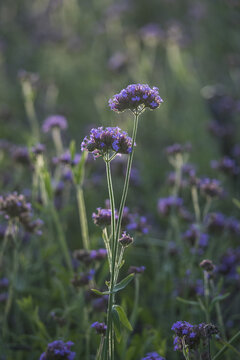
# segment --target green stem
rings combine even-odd
[[[206,317],[206,322],[208,323],[210,322],[209,305],[209,300],[210,292],[209,285],[208,272],[206,271],[204,271],[204,293],[205,301]]]
[[[197,189],[196,186],[192,186],[191,191],[193,205],[195,214],[196,221],[199,225],[201,221],[201,214],[199,205]]]
[[[40,137],[39,132],[39,127],[37,118],[34,106],[33,95],[33,90],[31,84],[27,81],[23,81],[22,84],[22,89],[24,100],[24,104],[26,113],[31,127],[33,137],[35,137],[36,142],[39,142]]]
[[[50,207],[52,216],[57,230],[57,235],[61,249],[70,273],[72,273],[72,264],[71,259],[66,241],[62,227],[61,223],[58,216],[57,212],[54,206],[54,204],[51,204]]]
[[[233,342],[234,343],[240,336],[240,331],[238,332],[228,341],[226,345],[224,345],[222,349],[214,356],[212,360],[217,360],[221,358],[224,353],[228,350],[230,344],[231,347]]]
[[[83,190],[81,186],[76,186],[77,198],[78,207],[79,213],[79,221],[80,219],[82,238],[83,242],[83,246],[85,250],[89,250],[90,248],[89,238],[88,225],[87,220],[85,203],[84,198]]]
[[[107,153],[107,157],[105,162],[106,164],[107,183],[108,187],[110,203],[111,211],[111,242],[110,246],[112,255],[112,260],[110,266],[110,272],[111,276],[110,283],[110,292],[108,305],[107,320],[107,328],[106,337],[103,355],[104,355],[104,359],[107,359],[107,350],[108,352],[109,359],[114,360],[113,343],[114,345],[114,336],[112,326],[112,307],[114,302],[114,298],[113,289],[115,284],[114,282],[115,262],[116,257],[113,258],[114,250],[116,248],[115,243],[117,240],[115,236],[115,227],[116,223],[115,214],[115,204],[113,187],[112,182],[110,163],[109,159],[109,155]]]
[[[4,314],[4,326],[3,326],[6,332],[7,326],[7,320],[9,312],[10,312],[13,300],[14,293],[14,289],[16,286],[17,281],[16,280],[18,271],[19,261],[19,243],[17,240],[17,231],[18,231],[13,224],[10,224],[11,228],[9,230],[9,234],[11,231],[11,234],[13,238],[14,247],[13,258],[13,267],[12,272],[11,281],[8,294],[8,298],[6,304]]]
[[[136,139],[138,123],[138,114],[135,114],[132,139],[132,151],[129,156],[128,161],[124,186],[120,205],[119,210],[117,225],[116,234],[116,238],[118,239],[120,235],[121,225],[124,207],[125,205],[127,195],[129,184],[131,169],[133,160],[134,150],[134,146]],[[115,249],[115,257],[116,255],[116,250],[118,249]],[[114,255],[113,256],[113,260],[115,260]]]
[[[53,129],[52,127],[52,135],[54,143],[56,150],[58,156],[60,156],[63,152],[64,151],[62,141],[60,129],[58,127],[54,127]]]
[[[114,360],[114,353],[111,354],[113,347],[114,338],[111,336],[112,332],[112,321],[111,314],[112,308],[114,301],[114,296],[113,291],[115,283],[115,276],[116,258],[118,251],[118,241],[120,234],[122,218],[128,190],[131,170],[133,158],[134,150],[134,145],[136,140],[138,121],[138,114],[135,114],[134,124],[133,128],[132,145],[132,150],[129,156],[128,161],[125,180],[123,190],[118,216],[117,227],[115,233],[115,211],[114,198],[111,180],[110,166],[108,161],[106,161],[106,166],[108,185],[112,217],[111,225],[112,235],[112,267],[110,287],[110,292],[108,305],[107,320],[107,327],[106,340],[104,345],[103,358],[105,360]],[[109,352],[107,356],[107,351]],[[106,159],[109,160],[109,157]]]

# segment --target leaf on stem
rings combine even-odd
[[[131,282],[134,277],[134,273],[130,274],[125,278],[119,282],[119,283],[114,286],[113,293],[115,293],[123,289]]]
[[[133,329],[131,325],[123,308],[119,305],[114,305],[112,309],[113,309],[118,312],[119,319],[123,326],[125,326],[128,330],[132,331]]]

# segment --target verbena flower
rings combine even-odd
[[[34,155],[40,155],[44,153],[46,149],[45,145],[43,144],[39,144],[41,143],[37,144],[34,146],[33,146],[31,150]]]
[[[228,175],[237,175],[239,172],[239,168],[236,163],[234,159],[228,158],[230,157],[225,156],[220,160],[218,161],[214,160],[211,162],[211,166],[212,168],[220,171]]]
[[[126,232],[127,231],[123,232],[122,237],[118,240],[120,244],[124,247],[126,247],[133,243],[133,238],[129,236]]]
[[[111,224],[111,211],[112,210],[108,209],[97,208],[97,213],[93,213],[92,216],[93,221],[95,225],[102,227],[110,226]],[[115,217],[117,218],[117,216],[115,213]]]
[[[90,326],[96,330],[97,334],[104,335],[106,334],[107,327],[105,323],[94,322],[94,323]]]
[[[143,360],[165,360],[164,358],[160,356],[157,352],[150,352],[152,353],[147,353],[144,358],[140,359]]]
[[[221,196],[223,193],[223,189],[219,181],[215,179],[203,178],[205,179],[201,179],[199,183],[199,187],[201,191],[204,195],[212,198]]]
[[[234,249],[229,248],[223,256],[221,257],[220,264],[217,268],[217,272],[225,276],[229,280],[238,280],[240,279],[240,275],[238,269],[239,269],[240,257],[240,247],[238,247]]]
[[[143,84],[133,84],[124,89],[118,94],[114,95],[109,101],[109,105],[112,110],[118,112],[122,112],[127,109],[132,111],[137,114],[141,112],[146,108],[153,110],[159,107],[163,101],[160,96],[158,91],[159,89],[155,87],[151,88],[147,85]]]
[[[31,161],[30,162],[30,157],[29,152],[27,147],[21,146],[14,146],[11,150],[12,157],[16,163],[18,163],[24,165],[30,165]]]
[[[226,219],[225,215],[219,212],[214,212],[216,213],[209,213],[206,218],[205,221],[207,230],[211,233],[216,234],[222,234],[225,229],[226,223]]]
[[[79,287],[84,286],[90,284],[88,283],[92,280],[96,270],[92,269],[85,273],[75,274],[73,280],[72,278],[71,283],[74,285],[72,286]]]
[[[210,339],[212,335],[217,333],[218,331],[215,325],[202,323],[197,325],[193,325],[186,321],[178,321],[174,323],[171,329],[175,332],[174,343],[174,351],[183,351],[183,348],[187,348],[190,350],[194,350],[198,348],[200,344],[201,340],[205,340],[206,338]]]
[[[179,154],[189,153],[192,149],[192,147],[190,143],[185,143],[187,144],[174,144],[165,148],[165,151],[168,156],[173,156]]]
[[[144,273],[144,272],[146,268],[145,266],[135,267],[137,266],[130,266],[128,270],[129,275],[130,274],[132,273],[136,274],[140,274]]]
[[[168,216],[170,213],[172,209],[178,209],[178,210],[182,207],[183,203],[183,199],[178,197],[170,196],[171,197],[164,198],[160,198],[158,202],[158,210],[161,215]]]
[[[42,128],[43,132],[46,133],[50,132],[53,128],[58,128],[61,130],[65,130],[67,127],[68,126],[67,121],[65,117],[60,115],[54,115],[47,117],[44,122]]]
[[[71,347],[75,344],[73,342],[69,341],[65,343],[61,340],[56,340],[48,345],[47,350],[41,355],[39,360],[74,360],[76,353],[71,351]]]
[[[87,265],[88,265],[95,261],[99,261],[105,259],[107,254],[107,253],[106,249],[103,249],[101,248],[97,250],[92,250],[90,251],[82,249],[74,251],[74,258]]]
[[[23,226],[27,232],[32,232],[30,233],[36,232],[37,234],[41,234],[40,229],[43,223],[40,219],[32,220],[33,216],[31,204],[27,202],[24,195],[20,194],[20,195],[15,192],[4,197],[0,195],[0,214],[2,213],[8,221],[10,219],[19,221]]]
[[[212,261],[207,259],[204,259],[204,260],[200,262],[199,266],[203,269],[208,272],[212,272],[213,271],[215,267]]]
[[[98,128],[93,128],[90,132],[89,138],[85,137],[82,143],[81,148],[82,152],[85,150],[93,154],[94,158],[100,157],[104,157],[107,153],[111,152],[119,154],[128,154],[132,152],[132,139],[128,136],[126,132],[121,130],[119,127],[108,127],[104,129],[102,126]]]
[[[192,247],[196,245],[198,242],[198,246],[202,248],[204,248],[208,246],[208,242],[209,238],[208,234],[201,232],[199,228],[196,224],[191,224],[189,228],[187,229],[185,233],[183,233],[182,238],[188,242]]]

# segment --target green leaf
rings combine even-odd
[[[87,157],[88,154],[87,151],[84,151],[82,154],[80,162],[77,164],[73,171],[75,184],[80,185],[82,185],[84,177],[84,170],[85,164]]]
[[[239,200],[235,198],[234,197],[233,202],[240,210],[240,200]]]
[[[43,176],[44,183],[47,194],[49,199],[52,199],[53,197],[53,191],[51,182],[51,178],[49,173],[45,168],[43,171],[42,177]]]
[[[72,140],[69,147],[71,158],[72,162],[73,161],[76,153],[76,142],[73,140]]]
[[[96,289],[91,289],[91,291],[100,296],[104,295],[108,295],[109,293],[109,291],[102,292]]]
[[[229,293],[227,293],[223,295],[219,295],[213,298],[211,302],[211,310],[212,308],[215,304],[216,303],[225,299],[231,294]]]
[[[115,333],[117,341],[120,343],[122,336],[121,331],[121,327],[119,314],[115,307],[113,307],[112,310],[112,318],[114,326]]]
[[[117,284],[114,286],[113,293],[115,293],[123,289],[131,282],[134,277],[134,273],[130,274],[125,278]]]
[[[180,297],[176,297],[176,301],[177,300],[180,302],[190,305],[196,306],[200,306],[199,302],[195,301],[192,301],[184,299]]]
[[[132,331],[133,330],[131,325],[123,308],[119,305],[114,305],[113,308],[114,309],[118,312],[118,314],[120,321],[124,327],[125,326],[128,330]]]

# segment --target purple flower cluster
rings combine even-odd
[[[228,175],[237,175],[239,172],[239,168],[236,163],[235,160],[230,158],[226,156],[225,156],[220,160],[218,161],[214,160],[211,162],[211,166],[212,168],[220,171]]]
[[[142,234],[147,234],[149,230],[148,228],[147,221],[146,217],[142,216],[140,216],[136,213],[130,213],[129,208],[125,206],[123,213],[122,222],[122,226],[126,228],[127,231],[135,231]],[[111,211],[108,207],[107,209],[97,208],[97,213],[93,213],[92,216],[95,225],[102,227],[110,226],[111,224]],[[115,212],[115,217],[116,221],[118,218],[118,214],[116,210]]]
[[[44,122],[42,128],[43,132],[46,133],[50,132],[53,128],[58,128],[61,130],[65,130],[67,127],[68,126],[67,121],[65,117],[60,115],[54,115],[47,117]]]
[[[90,284],[88,283],[92,280],[96,270],[92,269],[85,273],[75,274],[73,279],[71,281],[74,287],[80,287]]]
[[[74,360],[76,353],[71,351],[71,347],[75,344],[73,342],[69,341],[65,343],[61,340],[56,340],[48,345],[47,350],[41,355],[39,360]]]
[[[130,266],[128,270],[128,273],[131,274],[131,273],[136,274],[140,274],[144,273],[144,272],[146,268],[145,266],[135,267],[137,266]]]
[[[173,156],[179,154],[189,153],[192,149],[192,147],[190,143],[187,143],[182,145],[180,144],[174,144],[165,148],[165,151],[168,156]]]
[[[160,356],[157,352],[150,352],[152,353],[147,353],[145,357],[140,360],[165,360],[164,358]]]
[[[71,154],[69,152],[65,152],[67,153],[62,154],[58,157],[53,158],[53,163],[56,164],[68,165],[72,167],[76,166],[80,161],[81,157],[81,155],[77,153],[72,160]]]
[[[225,276],[230,280],[238,280],[240,279],[240,275],[238,270],[240,262],[240,247],[239,247],[235,249],[228,249],[226,253],[222,256],[220,263],[220,264],[217,268],[217,272]]]
[[[44,153],[46,149],[45,145],[43,144],[39,144],[41,143],[37,144],[34,146],[33,146],[31,150],[33,154],[37,156],[38,155],[40,155]]]
[[[133,238],[129,236],[126,232],[127,231],[124,231],[121,238],[118,240],[120,244],[124,247],[128,247],[129,245],[133,243]]]
[[[112,210],[108,209],[97,208],[97,213],[93,213],[92,216],[93,221],[95,225],[102,227],[110,226],[111,224],[111,211]],[[117,218],[117,216],[115,213],[115,218]]]
[[[11,150],[11,154],[13,159],[16,163],[18,163],[22,165],[29,166],[31,162],[29,152],[27,147],[23,146],[13,146]]]
[[[183,199],[178,197],[170,196],[171,197],[164,198],[160,198],[158,202],[158,210],[160,214],[164,216],[168,216],[172,210],[172,209],[176,209],[178,210],[182,207],[183,203]]]
[[[192,247],[196,246],[197,243],[199,247],[203,249],[207,247],[209,238],[208,234],[201,232],[199,228],[196,224],[191,224],[189,228],[187,229],[185,233],[183,233],[182,238],[188,242]]]
[[[110,152],[114,152],[118,154],[128,154],[132,152],[132,139],[128,136],[126,132],[121,130],[119,127],[108,127],[104,129],[102,126],[98,128],[93,128],[90,132],[89,138],[85,137],[83,141],[81,146],[81,150],[91,152],[95,158],[102,156],[103,157]]]
[[[147,85],[143,84],[133,84],[122,90],[119,94],[114,95],[109,101],[109,105],[112,110],[118,112],[122,112],[128,109],[132,111],[137,114],[141,112],[146,108],[153,110],[159,107],[163,101],[159,95],[158,88],[155,87],[151,88]]]
[[[0,195],[0,213],[4,214],[6,220],[10,220],[8,219],[18,220],[23,226],[27,232],[33,233],[35,232],[40,235],[41,233],[40,228],[43,223],[40,219],[33,220],[32,217],[33,217],[31,204],[26,201],[25,196],[21,194],[19,195],[15,192],[4,197]]]
[[[82,249],[74,251],[74,258],[87,265],[88,265],[95,261],[100,261],[106,258],[107,253],[106,249],[101,248],[97,250],[90,250],[90,251]]]
[[[223,189],[219,181],[215,179],[204,178],[202,179],[201,179],[199,183],[199,187],[202,193],[206,196],[212,198],[216,197],[220,197],[223,193]]]
[[[174,351],[182,351],[184,346],[190,350],[197,349],[200,344],[200,341],[208,338],[210,339],[212,335],[217,333],[218,331],[215,325],[202,323],[198,325],[193,325],[188,322],[184,321],[178,321],[174,323],[171,329],[175,332],[174,343]]]
[[[231,235],[238,236],[239,236],[240,232],[240,223],[236,218],[232,217],[227,217],[223,214],[219,212],[215,212],[217,213],[212,213],[208,214],[205,220],[205,225],[207,229],[210,233],[216,234],[220,234],[224,232],[224,231],[228,231]]]
[[[96,330],[97,334],[104,335],[106,334],[107,327],[106,324],[97,322],[95,322],[90,326]]]

